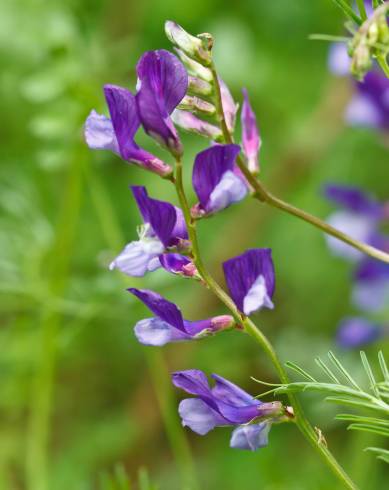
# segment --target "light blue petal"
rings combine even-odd
[[[96,111],[92,110],[86,121],[84,130],[85,138],[88,146],[93,149],[98,149],[109,150],[119,154],[118,144],[111,120],[105,116],[97,113]]]
[[[229,170],[223,174],[223,176],[210,195],[208,207],[210,211],[215,212],[224,209],[233,203],[238,202],[244,198],[248,191],[246,184],[242,179],[233,172]]]
[[[264,447],[268,445],[268,434],[271,427],[271,423],[267,422],[263,422],[259,424],[240,426],[233,431],[230,441],[230,447],[233,448],[249,450],[254,451],[260,448]]]
[[[272,309],[274,308],[274,304],[272,302],[267,290],[264,276],[260,275],[251,287],[244,299],[243,306],[243,310],[246,315],[249,315],[253,312],[265,307]]]
[[[187,426],[191,428],[191,430],[201,435],[204,435],[218,425],[225,425],[226,421],[216,412],[206,404],[203,400],[196,398],[189,398],[181,401],[178,409],[180,417],[181,417],[183,426]]]
[[[147,271],[153,271],[161,266],[158,257],[164,250],[163,244],[157,238],[144,238],[144,239],[127,244],[123,250],[114,260],[110,265],[110,269],[112,270],[116,268],[127,275],[134,277],[143,277]]]

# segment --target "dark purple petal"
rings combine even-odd
[[[196,268],[191,260],[184,256],[179,254],[171,253],[169,254],[163,254],[159,256],[159,261],[163,268],[169,272],[189,277],[193,276],[196,272]]]
[[[241,114],[242,132],[242,142],[243,150],[247,158],[247,163],[249,170],[253,173],[259,172],[258,154],[261,145],[261,141],[258,128],[255,114],[250,104],[248,96],[247,90],[243,89],[244,100],[243,102]]]
[[[134,137],[140,125],[140,121],[134,96],[128,89],[113,85],[105,85],[104,91],[112,122],[119,148],[121,157],[126,160],[131,161],[147,169],[162,175],[166,175],[172,172],[171,167],[153,155],[138,146],[134,141]]]
[[[253,397],[233,383],[222,377],[216,374],[211,374],[211,377],[216,381],[215,385],[212,389],[212,393],[215,398],[222,400],[226,403],[237,406],[258,405],[262,403]]]
[[[363,318],[357,317],[350,317],[343,320],[338,329],[336,337],[338,345],[344,348],[357,348],[370,343],[374,342],[383,336],[384,332],[383,328]]]
[[[139,61],[137,66],[137,70],[140,86],[136,99],[139,116],[146,133],[155,138],[161,143],[177,153],[181,153],[181,146],[178,135],[169,116],[186,94],[188,83],[188,75],[183,65],[176,56],[164,50],[146,52]]]
[[[188,235],[186,229],[184,220],[182,216],[182,211],[171,204],[170,203],[153,199],[148,196],[147,191],[143,186],[130,186],[141,214],[145,223],[149,223],[153,231],[165,246],[168,247],[175,245],[179,242],[179,239],[187,239]]]
[[[191,394],[209,397],[211,396],[211,392],[206,375],[200,370],[190,369],[192,370],[179,371],[172,373],[172,381],[175,386]]]
[[[356,213],[367,214],[378,218],[382,212],[382,207],[373,197],[357,188],[357,187],[329,184],[324,187],[325,196],[330,200],[346,209],[347,209]]]
[[[232,297],[237,306],[243,313],[248,314],[264,306],[272,308],[271,299],[274,293],[275,285],[275,278],[274,267],[271,255],[271,249],[250,249],[243,254],[233,258],[223,263],[225,278]]]
[[[196,156],[192,176],[192,181],[194,189],[199,199],[200,205],[205,212],[213,212],[225,208],[230,204],[243,198],[247,192],[247,186],[241,177],[236,174],[235,169],[235,161],[240,149],[239,145],[230,144],[228,145],[215,145],[201,152]],[[231,186],[225,181],[226,185],[222,184],[226,178],[230,181]]]
[[[370,104],[376,115],[377,121],[377,126],[382,129],[389,129],[389,99],[388,94],[389,84],[389,80],[382,72],[378,70],[373,70],[367,73],[363,81],[356,83],[359,95],[363,97],[367,104]]]
[[[266,421],[259,424],[243,426],[237,428],[233,431],[232,436],[230,442],[230,447],[233,448],[249,450],[254,451],[260,448],[264,447],[268,445],[268,434],[271,427],[271,422]]]
[[[137,297],[158,317],[172,326],[186,333],[181,312],[177,306],[167,300],[157,293],[147,289],[142,290],[134,288],[130,288],[127,290]]]

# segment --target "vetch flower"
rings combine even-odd
[[[223,80],[219,77],[218,79],[220,88],[222,104],[223,109],[226,123],[228,130],[233,133],[235,126],[236,115],[240,104],[236,104],[230,92],[228,87]]]
[[[144,186],[132,186],[131,189],[143,219],[144,224],[141,228],[139,240],[129,243],[110,265],[110,270],[117,268],[129,276],[141,277],[148,271],[152,271],[160,267],[161,263],[159,257],[163,252],[174,247],[183,248],[188,247],[188,236],[184,218],[181,210],[169,203],[150,198]]]
[[[385,332],[383,327],[368,320],[361,317],[350,317],[343,320],[339,326],[337,331],[336,340],[339,346],[347,349],[354,348],[358,348],[376,341],[384,336]]]
[[[261,142],[255,114],[250,104],[248,96],[247,90],[243,88],[243,93],[244,99],[241,112],[242,134],[242,145],[244,153],[247,159],[247,164],[250,171],[255,174],[259,172],[258,154],[262,142]]]
[[[230,328],[234,325],[234,321],[232,317],[227,315],[218,316],[203,320],[195,321],[184,320],[180,309],[174,304],[170,302],[157,293],[146,289],[142,290],[134,288],[129,288],[128,291],[137,297],[154,313],[154,317],[141,320],[136,323],[134,330],[135,334],[139,342],[146,345],[161,346],[167,343],[187,340],[198,339],[225,329]]]
[[[255,451],[259,448],[264,447],[268,444],[268,435],[273,419],[283,414],[283,407],[281,402],[264,403],[253,397],[231,382],[215,374],[210,375],[215,381],[215,385],[211,388],[204,373],[199,370],[176,371],[172,376],[172,381],[175,386],[182,389],[188,393],[196,396],[196,398],[188,398],[181,401],[178,410],[183,424],[198,434],[204,435],[216,427],[223,426],[236,426],[230,441],[230,447]]]
[[[182,151],[181,143],[177,132],[169,116],[185,96],[188,86],[188,76],[184,66],[176,56],[166,50],[148,51],[142,56],[137,65],[138,83],[138,89],[136,100],[139,117],[146,133],[168,148],[175,155],[180,155]]]
[[[99,114],[93,110],[88,117],[85,124],[85,138],[89,148],[96,149],[110,150],[119,155],[125,160],[132,163],[163,176],[169,175],[172,171],[171,167],[160,159],[141,148],[135,143],[134,138],[140,124],[134,96],[130,91],[124,88],[112,85],[105,85],[104,92],[111,119]]]
[[[248,315],[264,307],[272,309],[274,308],[272,301],[275,288],[275,276],[274,267],[271,254],[271,249],[266,248],[262,249],[250,249],[241,255],[230,259],[223,263],[224,273],[227,284],[232,297],[239,310],[246,315]]]
[[[222,145],[217,144],[199,153],[196,157],[193,169],[192,180],[193,186],[199,200],[199,202],[192,211],[193,215],[198,217],[211,214],[221,210],[236,202],[242,200],[246,195],[248,191],[248,187],[244,179],[235,163],[236,158],[240,151],[240,147],[234,144]]]

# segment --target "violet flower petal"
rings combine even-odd
[[[374,218],[379,218],[382,213],[382,207],[373,197],[357,188],[358,187],[330,184],[325,186],[324,190],[326,198],[348,210],[358,213],[370,215]]]
[[[229,421],[225,420],[220,414],[213,409],[201,399],[195,398],[188,399],[185,399],[180,402],[178,411],[182,421],[182,425],[190,427],[190,429],[200,435],[204,435],[217,426],[229,425]]]
[[[357,317],[351,317],[343,320],[338,328],[336,338],[338,345],[344,348],[357,348],[376,341],[384,334],[382,327],[371,322],[363,318]]]
[[[260,448],[264,447],[268,445],[268,434],[272,424],[266,421],[259,424],[250,425],[238,427],[233,431],[230,442],[230,448],[244,449],[254,451]]]
[[[154,314],[165,322],[185,333],[186,333],[181,312],[177,306],[167,300],[157,293],[150,290],[143,289],[129,288],[128,291],[138,297]]]
[[[136,336],[139,342],[145,345],[158,346],[162,346],[170,342],[176,342],[191,339],[190,335],[175,328],[171,324],[164,321],[160,318],[150,318],[141,320],[135,325],[134,330]]]
[[[241,112],[242,134],[242,146],[247,159],[247,164],[250,172],[255,173],[259,171],[258,155],[261,144],[261,142],[255,114],[250,104],[248,96],[247,90],[243,88],[243,93],[244,99]]]
[[[224,401],[225,402],[238,407],[240,406],[255,405],[259,405],[263,403],[256,399],[239,387],[233,383],[226,379],[216,374],[211,374],[211,377],[216,381],[215,385],[211,390],[214,397]]]
[[[328,62],[328,66],[330,70],[334,75],[341,76],[347,76],[350,72],[350,66],[351,62],[350,58],[348,54],[347,45],[344,43],[336,42],[331,44],[329,51]]]
[[[274,267],[271,255],[271,249],[250,249],[243,254],[233,258],[223,263],[224,272],[227,284],[233,299],[240,311],[248,315],[257,310],[263,307],[273,308],[271,300],[274,293],[275,285],[275,278]]]
[[[188,276],[192,276],[196,269],[192,267],[193,264],[191,260],[181,254],[171,253],[159,255],[159,260],[162,267],[169,272],[174,274],[178,274]]]
[[[163,244],[156,238],[147,238],[127,244],[120,254],[112,261],[109,268],[112,270],[116,268],[127,275],[134,277],[142,277],[146,274],[144,273],[153,271],[160,267],[159,256],[164,250]]]
[[[221,96],[222,103],[226,124],[229,131],[233,133],[235,125],[236,114],[238,110],[239,105],[235,103],[235,102],[230,92],[228,87],[223,80],[219,76],[219,81]]]
[[[162,144],[175,153],[181,153],[181,144],[175,128],[169,116],[186,94],[188,83],[188,75],[183,65],[177,57],[165,50],[159,50],[146,52],[139,61],[137,67],[137,72],[139,80],[139,88],[136,98],[139,116],[146,133],[155,138]]]
[[[196,156],[192,176],[192,181],[194,189],[199,199],[200,207],[207,213],[215,212],[224,208],[244,198],[248,191],[247,186],[243,179],[235,173],[235,161],[240,149],[239,145],[230,144],[226,145],[215,145],[201,152]]]
[[[119,148],[117,140],[111,120],[105,116],[97,113],[95,110],[92,110],[86,120],[84,130],[85,140],[90,149],[109,150],[119,155]]]

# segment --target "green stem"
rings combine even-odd
[[[362,21],[365,21],[367,19],[367,15],[365,5],[364,0],[356,0],[356,1],[360,15],[362,19]]]
[[[239,154],[236,161],[237,164],[254,191],[253,197],[272,206],[307,222],[328,234],[344,242],[362,252],[374,258],[384,262],[389,263],[389,254],[357,240],[335,228],[313,215],[290,204],[273,195],[272,193],[268,191],[260,180],[250,172]],[[225,121],[220,90],[217,73],[213,64],[212,66],[213,81],[215,88],[215,102],[218,120],[226,143],[233,143],[233,139]]]
[[[388,56],[380,54],[382,55],[378,55],[376,59],[387,78],[389,78],[389,66],[387,61],[387,57]]]
[[[249,318],[241,314],[232,300],[212,277],[206,268],[202,260],[197,238],[196,227],[196,223],[191,218],[189,205],[186,196],[183,184],[182,171],[182,159],[177,159],[176,164],[175,185],[179,201],[184,214],[190,240],[192,245],[193,259],[199,273],[209,289],[220,299],[231,312],[238,323],[242,325],[244,329],[262,348],[268,356],[275,368],[282,383],[289,383],[289,379],[269,340],[266,337]],[[304,414],[301,406],[297,398],[294,394],[288,394],[290,402],[294,410],[296,424],[305,437],[313,447],[317,450],[324,461],[343,484],[347,488],[355,490],[357,488],[332,455],[325,445],[319,441],[317,435]]]

